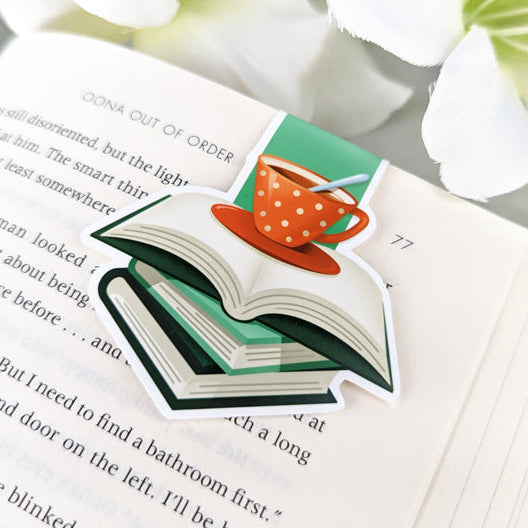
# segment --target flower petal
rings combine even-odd
[[[328,36],[324,52],[321,56],[317,67],[313,68],[311,78],[306,81],[318,85],[314,114],[311,120],[316,125],[342,137],[348,138],[368,132],[382,123],[396,110],[406,103],[412,93],[412,89],[384,76],[367,53],[364,43],[343,32],[333,31]]]
[[[75,0],[83,9],[108,21],[119,25],[139,28],[159,26],[167,23],[174,17],[178,10],[180,3],[176,0]]]
[[[491,43],[485,30],[474,26],[444,63],[422,123],[423,139],[430,156],[442,164],[440,172],[444,184],[450,191],[465,197],[481,200],[517,189],[528,182],[528,114],[512,83],[499,66]]]
[[[222,9],[214,2],[184,4],[176,18],[167,26],[154,30],[143,30],[136,33],[134,43],[137,48],[158,56],[234,89],[307,120],[312,121],[338,134],[349,136],[371,129],[382,121],[406,100],[410,92],[398,84],[383,78],[363,49],[363,44],[338,31],[329,23],[324,11],[315,10],[304,0],[276,1],[263,1],[222,3]]]
[[[312,114],[316,87],[302,82],[319,56],[327,34],[330,30],[325,14],[317,12],[304,0],[272,0],[254,0],[250,2],[192,2],[183,4],[177,17],[169,24],[159,29],[137,31],[134,37],[134,46],[239,91],[253,96],[263,102],[303,117]]]
[[[68,0],[0,0],[0,14],[15,33],[24,34],[41,29],[65,31],[84,34],[117,42],[126,40],[131,29],[113,24],[99,17],[93,15],[80,8],[75,2]]]
[[[38,29],[45,27],[50,21],[68,14],[79,8],[72,0],[0,0],[0,14],[12,31],[18,34],[25,34]]]
[[[462,17],[462,0],[328,0],[329,11],[335,18],[340,26],[354,35],[377,44],[406,61],[421,66],[429,66],[441,63],[462,37],[464,31]]]

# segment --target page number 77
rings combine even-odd
[[[407,239],[400,235],[394,233],[395,239],[389,244],[394,245],[400,249],[405,249],[409,247],[414,244],[414,242],[408,239]]]

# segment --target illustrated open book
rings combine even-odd
[[[55,522],[56,526],[175,526],[311,528],[345,526],[376,528],[522,528],[528,525],[528,387],[528,232],[430,185],[370,153],[307,125],[274,109],[177,68],[111,44],[71,35],[48,33],[17,39],[0,54],[0,403],[0,516],[2,525],[27,528]],[[375,228],[325,252],[340,264],[365,262],[380,275],[378,294],[367,294],[369,316],[357,313],[351,319],[372,341],[360,339],[366,364],[369,350],[384,365],[382,297],[389,296],[398,360],[385,374],[371,357],[368,370],[383,386],[398,367],[401,384],[400,397],[392,404],[344,380],[340,387],[343,410],[327,414],[298,412],[281,416],[253,415],[244,406],[238,416],[194,420],[191,408],[187,420],[171,421],[161,415],[130,365],[132,359],[127,339],[117,342],[92,309],[97,300],[88,283],[103,270],[115,269],[167,335],[186,341],[186,357],[194,369],[209,369],[237,380],[253,372],[236,373],[245,336],[225,317],[213,337],[235,337],[232,361],[209,354],[204,344],[209,332],[197,333],[193,317],[178,321],[171,311],[172,293],[179,288],[178,301],[224,303],[219,287],[232,281],[240,298],[225,303],[238,318],[248,300],[283,278],[259,276],[254,290],[255,263],[249,253],[243,266],[231,261],[227,271],[200,269],[200,258],[178,278],[172,277],[176,256],[149,246],[154,262],[137,253],[139,261],[128,267],[141,245],[133,239],[107,235],[96,250],[80,234],[96,223],[108,226],[115,212],[138,207],[139,199],[154,201],[156,193],[176,196],[184,188],[203,195],[203,187],[217,189],[217,197],[249,211],[248,205],[225,197],[263,137],[274,153],[333,179],[353,172],[377,175],[377,187],[353,187],[359,206],[375,219]],[[285,333],[278,323],[296,315],[297,305],[276,316],[257,315],[258,323],[286,345],[302,341]],[[311,351],[329,362],[310,369],[294,363],[293,371],[333,373],[338,379],[342,372],[328,349]],[[276,122],[289,127],[290,140],[280,145],[275,134],[266,134]],[[355,300],[332,293],[331,304],[355,312]],[[280,305],[281,290],[297,283],[289,276],[273,294],[273,306]],[[307,134],[331,153],[321,161]],[[177,251],[189,251],[189,225]],[[314,401],[333,397],[332,391],[309,395]],[[291,374],[277,367],[278,358],[266,374]],[[321,325],[334,321],[333,312],[322,312]],[[342,150],[347,153],[340,166],[332,167]],[[122,245],[108,259],[109,243]],[[161,221],[140,223],[166,228]],[[250,302],[248,314],[261,312]],[[224,249],[209,241],[224,259]],[[274,261],[271,269],[285,269]]]
[[[211,212],[211,206],[220,201],[218,197],[195,193],[182,193],[155,203],[139,212],[98,231],[94,237],[150,264],[193,287],[221,300],[226,312],[237,320],[257,319],[272,328],[309,347],[345,368],[360,374],[371,382],[387,390],[392,391],[389,354],[386,346],[385,323],[381,294],[378,286],[368,274],[354,262],[329,249],[343,271],[335,276],[319,274],[297,268],[266,255],[252,248],[221,225]],[[171,298],[163,288],[157,288],[158,295],[169,303]]]

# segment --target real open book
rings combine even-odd
[[[378,222],[374,234],[354,251],[380,273],[391,295],[403,391],[393,406],[353,387],[343,386],[345,410],[325,416],[250,417],[172,422],[162,419],[117,347],[88,305],[87,282],[105,258],[79,240],[80,230],[147,193],[186,182],[226,190],[239,172],[245,158],[276,116],[275,110],[175,68],[111,44],[67,35],[41,34],[18,40],[0,55],[0,250],[0,333],[0,513],[7,526],[37,526],[46,517],[61,526],[114,526],[210,525],[218,528],[272,526],[313,528],[326,525],[409,528],[524,527],[528,521],[526,493],[528,421],[526,409],[528,283],[527,232],[428,185],[389,165],[370,201]],[[191,146],[198,138],[234,154],[228,162]],[[91,174],[74,170],[77,162],[95,168]]]

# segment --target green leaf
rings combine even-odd
[[[467,26],[476,25],[497,29],[524,26],[528,15],[528,2],[525,0],[468,0],[464,3],[463,12],[464,20]]]
[[[502,68],[511,78],[524,102],[528,102],[528,0],[467,0],[464,5],[464,22],[467,28],[476,25],[485,29],[490,37],[498,60]]]
[[[498,60],[503,70],[512,80],[515,84],[517,90],[525,105],[528,103],[528,35],[514,37],[492,37],[491,40]]]
[[[467,27],[477,25],[487,30],[490,35],[500,35],[509,36],[526,34],[528,30],[528,0],[468,0],[464,5],[463,11],[464,21]]]

